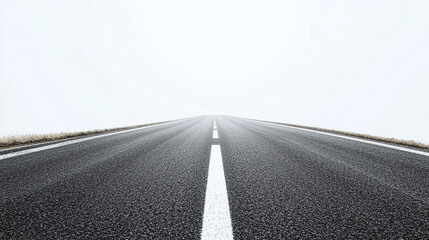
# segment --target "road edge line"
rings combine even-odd
[[[102,134],[94,136],[90,136],[76,139],[63,141],[59,143],[54,143],[47,145],[39,147],[36,147],[19,151],[14,152],[1,155],[0,156],[0,160],[2,160],[22,155],[33,153],[50,149],[56,148],[73,144],[105,137],[124,133],[138,130],[145,129],[157,126],[165,125],[175,123],[178,121],[171,121],[173,122],[162,123],[148,126],[144,126],[139,128],[129,129],[121,131],[109,133]]]
[[[379,146],[394,149],[396,150],[408,152],[429,157],[429,152],[426,152],[407,148],[393,145],[385,143],[376,142],[374,141],[361,139],[354,137],[345,136],[337,134],[330,133],[314,130],[309,129],[290,126],[279,123],[275,123],[262,121],[254,120],[255,121],[261,122],[269,124],[276,125],[289,128],[305,131],[310,132],[326,135],[341,138],[360,142]]]

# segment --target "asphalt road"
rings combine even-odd
[[[50,149],[7,158],[0,160],[0,239],[200,239],[203,226],[204,209],[211,149],[212,145],[220,145],[230,217],[234,239],[429,239],[429,157],[418,154],[252,120],[223,116],[216,116],[218,139],[213,139],[213,117],[206,116],[193,118],[90,140]]]

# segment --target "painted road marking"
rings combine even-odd
[[[147,128],[169,124],[176,122],[177,121],[173,121],[173,122],[164,123],[148,126],[132,129],[116,132],[98,135],[90,137],[81,138],[73,140],[66,141],[58,143],[54,143],[46,146],[32,148],[20,151],[14,152],[8,154],[0,155],[0,160],[1,160],[13,157],[27,154],[41,151],[55,148],[73,144],[91,140],[100,138],[124,133],[128,132],[135,131]]]
[[[285,127],[310,132],[317,133],[330,136],[346,139],[364,143],[380,146],[392,149],[408,152],[426,156],[429,156],[429,152],[427,152],[406,148],[397,146],[373,141],[360,139],[341,135],[329,133],[313,130],[302,128],[284,125],[283,124],[269,123],[272,124],[279,125]]]
[[[214,139],[218,139],[219,138],[218,133],[218,131],[217,130],[213,130],[213,137]]]
[[[210,159],[206,192],[202,231],[201,236],[201,240],[215,239],[226,240],[233,239],[233,234],[228,199],[226,184],[223,165],[220,145],[212,145]]]

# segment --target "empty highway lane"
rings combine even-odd
[[[94,138],[89,138],[43,148],[37,147],[0,154],[0,239],[429,239],[429,153],[424,151],[408,151],[402,148],[392,148],[280,125],[227,116],[202,116]]]

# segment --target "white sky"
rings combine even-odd
[[[370,134],[429,142],[429,0],[316,1],[116,1],[58,0],[46,1],[0,0],[1,15],[0,38],[0,136],[29,133],[42,133],[83,130],[121,126],[207,114],[224,114],[345,130]]]

